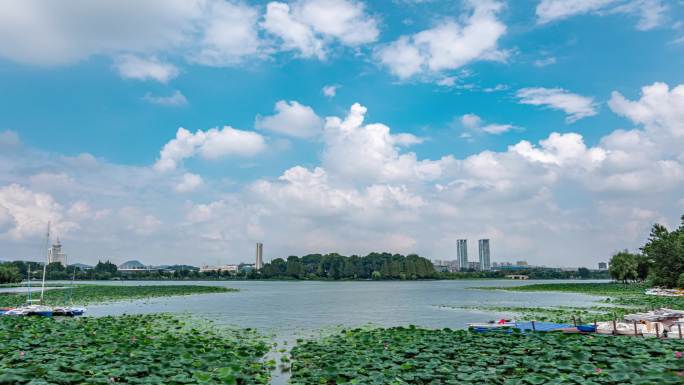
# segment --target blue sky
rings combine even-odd
[[[264,241],[267,257],[318,252],[367,253],[373,251],[414,252],[436,259],[454,259],[456,238],[492,238],[493,260],[527,259],[540,265],[593,265],[617,249],[639,247],[654,221],[675,227],[684,208],[684,115],[684,73],[684,3],[661,0],[410,1],[302,0],[289,2],[165,1],[140,2],[25,1],[0,5],[0,150],[0,259],[36,258],[44,223],[50,218],[73,259],[91,263],[105,257],[120,261],[221,263],[252,259],[253,242]],[[181,126],[189,135],[176,138]]]

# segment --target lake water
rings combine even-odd
[[[443,305],[458,307],[491,306],[587,306],[602,298],[570,293],[514,292],[471,289],[484,286],[507,287],[526,284],[550,282],[559,283],[568,281],[536,281],[532,282],[495,280],[460,280],[456,281],[366,281],[340,282],[234,281],[206,282],[135,281],[105,282],[111,285],[151,285],[184,284],[212,285],[238,288],[239,292],[160,298],[88,306],[87,314],[91,316],[163,312],[190,314],[213,320],[219,324],[254,328],[265,334],[273,335],[280,346],[285,340],[290,347],[296,338],[309,336],[343,327],[363,326],[370,324],[381,326],[415,325],[433,328],[464,328],[468,322],[484,322],[504,315],[473,310],[444,308]],[[278,385],[286,383],[288,374],[276,372],[271,384]],[[100,285],[104,282],[88,282]]]
[[[214,320],[218,323],[243,327],[252,327],[267,333],[286,333],[317,330],[337,326],[358,326],[370,323],[382,326],[406,325],[411,324],[427,327],[442,328],[463,328],[469,322],[481,322],[492,318],[497,315],[470,310],[446,309],[440,305],[463,307],[482,306],[581,306],[591,304],[597,297],[566,293],[517,292],[478,290],[471,288],[486,286],[506,287],[526,284],[520,281],[486,280],[479,281],[461,280],[457,281],[386,281],[323,282],[253,281],[187,282],[182,284],[212,285],[238,288],[239,292],[161,298],[88,306],[88,314],[94,316],[127,313],[149,313],[158,312],[189,313]],[[180,284],[177,282],[141,282],[121,281],[112,285],[139,285]],[[563,281],[549,281],[559,283]]]

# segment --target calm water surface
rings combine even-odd
[[[440,305],[471,307],[476,306],[529,306],[588,305],[600,298],[570,293],[535,293],[477,290],[471,288],[485,286],[508,287],[526,283],[517,281],[489,280],[469,281],[411,281],[297,282],[275,281],[187,282],[183,284],[213,285],[237,288],[238,292],[162,298],[88,306],[88,314],[95,316],[128,313],[126,314],[160,312],[189,313],[211,319],[222,324],[255,328],[267,333],[286,333],[317,330],[337,326],[360,326],[370,323],[382,326],[391,326],[412,324],[427,327],[463,328],[466,323],[487,320],[497,315],[477,311],[440,308]],[[140,285],[179,284],[178,282],[123,281],[112,285]]]
[[[164,312],[190,314],[213,320],[217,323],[231,326],[255,328],[265,334],[273,335],[280,345],[286,340],[290,347],[296,338],[309,336],[341,327],[363,326],[370,324],[381,326],[415,325],[433,328],[464,328],[468,322],[481,322],[503,316],[502,314],[472,310],[443,308],[442,305],[461,307],[486,306],[584,306],[602,298],[570,293],[537,293],[479,290],[471,288],[486,286],[507,287],[526,284],[531,282],[495,280],[463,281],[402,281],[307,282],[261,281],[182,282],[182,284],[213,285],[237,288],[239,292],[160,298],[88,306],[88,316]],[[113,285],[163,285],[180,283],[165,281],[122,281],[105,283]],[[288,374],[276,372],[271,384],[278,385],[287,383]],[[532,281],[536,283],[550,282],[560,283],[565,281]],[[100,284],[104,282],[90,282]]]

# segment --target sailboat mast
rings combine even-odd
[[[28,304],[31,304],[31,266],[29,261],[28,263],[28,300]]]
[[[48,221],[46,237],[46,246],[45,244],[46,260],[43,269],[43,273],[41,290],[40,301],[42,305],[44,297],[45,282],[47,265],[49,261],[49,252],[50,228],[50,221]]]
[[[74,267],[71,284],[70,291],[70,296],[69,300],[71,304],[72,306],[73,304],[73,292],[75,276],[76,272],[76,268]]]

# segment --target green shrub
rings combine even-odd
[[[0,284],[17,283],[21,282],[22,278],[19,271],[16,267],[9,264],[2,264],[0,267]]]

